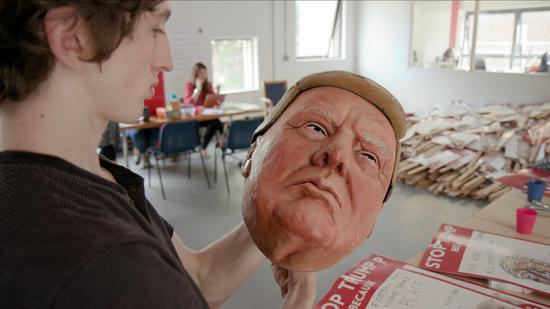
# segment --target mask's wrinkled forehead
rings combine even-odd
[[[388,91],[380,85],[373,81],[357,74],[343,71],[328,71],[309,75],[300,80],[293,86],[287,90],[281,99],[254,133],[252,140],[255,141],[257,137],[261,135],[271,127],[283,113],[294,101],[299,94],[309,89],[326,86],[340,88],[351,92],[365,99],[367,104],[372,104],[382,112],[388,119],[394,131],[396,142],[396,156],[391,184],[395,184],[400,153],[400,148],[399,139],[405,135],[406,131],[406,119],[405,114],[398,100]],[[386,198],[388,198],[391,191],[391,185]]]
[[[329,71],[310,75],[303,78],[288,90],[264,121],[257,129],[254,135],[253,140],[267,130],[295,100],[299,94],[309,89],[326,86],[340,88],[351,92],[363,98],[369,103],[378,108],[388,119],[393,128],[397,141],[406,133],[406,121],[404,112],[401,106],[395,97],[380,85],[371,80],[356,74],[342,71]]]

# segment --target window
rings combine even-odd
[[[533,58],[539,57],[543,54],[550,51],[550,9],[547,10],[543,11],[524,12],[521,16],[521,25],[519,29],[519,39],[518,37],[519,44],[518,48],[519,52],[518,63],[513,64],[521,68],[528,67]]]
[[[475,70],[484,70],[496,72],[529,72],[533,66],[539,67],[542,55],[550,51],[550,7],[539,7],[535,8],[527,8],[494,10],[480,10],[477,28],[477,36],[475,44]],[[467,17],[464,41],[468,41],[473,35],[474,12],[468,12]],[[468,44],[464,44],[462,64],[462,69],[469,69],[470,57],[470,52]]]
[[[256,38],[240,38],[238,39],[217,39],[211,41],[212,55],[212,72],[213,84],[221,86],[220,93],[228,93],[258,90],[258,75]]]
[[[414,67],[427,68],[439,68],[455,70],[525,73],[541,73],[548,72],[550,47],[550,1],[508,1],[470,0],[423,1],[415,0],[412,7],[412,17],[410,65]]]
[[[342,0],[324,1],[295,1],[296,27],[296,58],[306,59],[309,58],[340,58],[342,55]]]

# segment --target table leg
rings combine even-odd
[[[127,168],[129,168],[128,148],[128,143],[127,138],[123,133],[122,135],[122,142],[123,154],[124,162]]]

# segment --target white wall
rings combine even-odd
[[[466,102],[475,104],[496,103],[532,103],[546,101],[550,101],[550,75],[528,75],[481,72],[465,72],[430,69],[412,69],[408,67],[411,26],[411,3],[407,1],[363,1],[357,3],[357,38],[358,50],[357,69],[359,73],[374,79],[386,87],[401,101],[406,111],[415,112],[424,111],[435,105],[445,105],[456,99],[461,99]]]
[[[210,40],[214,38],[235,37],[256,37],[258,41],[259,74],[260,88],[262,80],[288,80],[289,86],[301,77],[310,73],[334,69],[351,70],[355,68],[355,11],[355,1],[345,2],[344,9],[346,14],[345,33],[345,47],[346,57],[342,60],[299,62],[294,61],[294,15],[293,2],[288,1],[170,1],[172,15],[167,25],[168,37],[180,23],[203,29],[199,36],[199,49],[202,54],[200,58],[211,69],[211,59]],[[189,79],[190,72],[186,71],[165,73],[165,92],[168,96],[171,92],[183,96],[183,83]],[[228,94],[225,100],[248,102],[259,102],[262,90],[235,94]],[[287,61],[283,60],[285,46],[284,23],[284,10],[287,10],[287,54],[291,58]]]
[[[419,3],[414,6],[413,32],[413,36],[412,40],[414,49],[416,50],[419,63],[426,67],[434,63],[436,57],[442,57],[443,53],[449,46],[451,7],[451,2],[425,2]]]

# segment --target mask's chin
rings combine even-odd
[[[257,246],[271,262],[291,271],[295,271],[306,272],[323,270],[335,264],[349,253],[349,246],[345,246],[345,248],[339,247],[335,243],[331,242],[315,240],[303,235],[298,234],[282,233],[259,228],[257,225],[253,230],[253,238]],[[267,235],[271,237],[264,237]]]
[[[298,251],[279,259],[276,257],[273,258],[272,262],[286,269],[293,271],[304,272],[319,271],[330,267],[346,256],[347,254],[340,252],[337,250],[331,250],[327,248],[322,249],[318,248],[307,248],[302,251]]]

